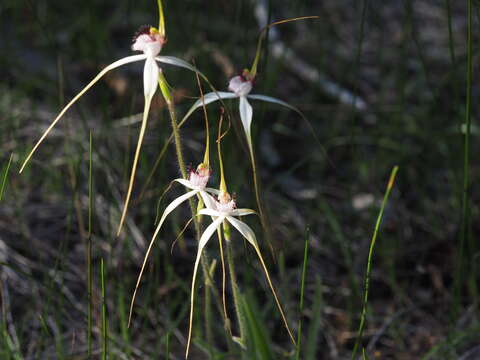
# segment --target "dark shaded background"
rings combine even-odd
[[[266,1],[271,20],[304,15],[320,15],[320,19],[278,26],[278,37],[297,57],[275,56],[275,48],[267,48],[261,60],[255,91],[285,100],[304,111],[321,143],[319,147],[306,123],[292,111],[255,103],[254,133],[265,201],[273,228],[276,262],[268,261],[291,323],[296,327],[303,245],[307,227],[311,236],[304,317],[305,359],[347,359],[350,355],[361,310],[362,285],[371,235],[390,171],[395,164],[401,168],[386,212],[374,258],[369,309],[364,344],[371,359],[480,359],[478,295],[478,125],[478,26],[480,5],[474,0],[473,106],[470,225],[460,273],[455,271],[459,265],[463,155],[462,123],[465,117],[466,71],[466,1],[350,1]],[[0,5],[0,165],[5,167],[12,152],[13,161],[0,211],[0,250],[2,290],[3,357],[81,359],[86,352],[86,286],[85,245],[88,204],[88,133],[93,130],[95,207],[93,229],[95,280],[95,349],[99,343],[100,299],[98,273],[100,258],[105,258],[107,268],[111,358],[162,358],[168,333],[173,358],[182,358],[187,326],[189,284],[196,245],[190,231],[170,255],[170,245],[188,217],[187,207],[176,212],[158,244],[141,291],[132,327],[127,332],[125,322],[130,296],[154,223],[157,203],[169,181],[179,175],[172,147],[140,197],[140,192],[170,131],[166,108],[159,95],[155,98],[127,225],[119,239],[114,237],[139,124],[136,115],[143,110],[141,64],[131,64],[109,74],[70,111],[39,150],[23,175],[17,175],[21,161],[62,106],[105,65],[130,54],[131,37],[141,24],[157,24],[156,2],[114,1],[3,1]],[[210,1],[165,1],[168,43],[161,52],[194,62],[219,89],[225,89],[229,78],[252,62],[260,26],[255,13],[263,2],[214,0]],[[260,278],[254,254],[238,242],[238,264],[241,282],[251,298],[272,345],[273,359],[285,358],[291,348],[264,282]],[[232,129],[224,142],[227,181],[241,208],[255,204],[249,161],[241,136]],[[164,71],[175,92],[178,112],[183,115],[199,92],[192,72],[164,66]],[[203,124],[200,111],[182,131],[187,162],[195,166],[203,158]],[[220,315],[214,311],[218,352],[226,350]],[[202,316],[198,315],[197,342],[190,358],[207,358],[201,350]],[[208,108],[213,132],[220,112],[215,105]],[[460,284],[458,295],[453,291],[455,280]],[[167,199],[183,191],[176,187]],[[250,222],[260,234],[259,221]],[[231,102],[231,113],[236,116],[236,106]]]

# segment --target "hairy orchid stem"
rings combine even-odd
[[[173,98],[171,94],[166,80],[162,72],[159,73],[159,86],[167,105],[170,117],[178,164],[183,178],[187,180],[187,172],[183,155],[180,132],[177,120]],[[201,257],[201,266],[204,277],[204,283],[206,288],[208,288],[205,293],[205,302],[210,308],[209,293],[212,288],[208,285],[210,277],[208,270],[208,263],[209,265],[208,257],[204,251]],[[189,198],[189,203],[193,219],[197,242],[200,238],[201,232],[200,223],[196,216],[196,209],[193,198]],[[206,310],[207,317],[206,318],[206,326],[211,328],[211,321],[209,321],[209,316],[210,310]]]
[[[241,308],[242,305],[241,300],[242,302],[240,291],[237,282],[236,274],[235,269],[234,257],[232,249],[232,244],[230,240],[230,229],[228,225],[225,221],[223,224],[224,236],[226,241],[227,259],[230,278],[233,297],[235,311],[237,316],[239,327],[239,331],[240,335],[239,338],[234,339],[237,343],[243,347],[245,338],[246,330],[245,318],[244,317]]]

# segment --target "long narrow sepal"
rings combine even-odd
[[[156,91],[158,84],[159,73],[160,71],[158,66],[154,58],[149,56],[145,62],[143,75],[144,81],[144,92],[145,98],[151,100]]]
[[[100,72],[98,73],[96,77],[92,80],[66,105],[53,121],[37,142],[29,154],[24,161],[21,168],[19,172],[21,173],[25,167],[36,150],[46,137],[53,128],[66,112],[78,99],[96,83],[109,71],[116,68],[129,63],[144,60],[146,57],[146,55],[132,55],[119,60],[109,65]]]
[[[197,253],[194,268],[192,280],[191,291],[191,303],[190,310],[189,327],[187,344],[186,349],[186,358],[188,358],[190,344],[191,340],[193,321],[193,314],[195,294],[194,292],[195,288],[195,282],[199,264],[202,253],[205,246],[214,233],[221,224],[225,217],[219,217],[209,225],[204,232],[201,237],[199,241]]]
[[[253,114],[253,110],[246,97],[242,96],[241,98],[240,96],[240,101],[239,108],[241,121],[243,126],[250,152],[253,154],[253,149],[251,135],[251,125]]]
[[[202,215],[210,216],[215,217],[222,216],[222,214],[216,210],[214,210],[210,208],[209,209],[207,205],[207,208],[204,208],[199,211],[199,214]]]
[[[248,97],[247,98],[255,100],[259,100],[276,104],[281,105],[290,109],[296,112],[302,116],[303,117],[304,116],[302,112],[297,108],[293,106],[286,102],[276,98],[264,95],[258,94],[250,94],[246,96]]]
[[[153,235],[144,258],[140,273],[139,273],[133,295],[131,300],[129,314],[128,322],[128,326],[130,325],[133,309],[137,291],[146,265],[149,256],[152,249],[157,236],[167,216],[177,207],[183,202],[194,196],[198,193],[198,190],[193,190],[177,198],[168,205],[166,209],[165,209]]]
[[[244,216],[248,215],[257,214],[254,210],[245,208],[241,208],[243,209],[234,209],[230,214],[230,215],[235,216]]]
[[[172,56],[156,56],[155,59],[160,62],[171,65],[179,67],[185,68],[194,72],[199,73],[199,75],[203,77],[204,75],[194,66],[186,61],[176,57]]]
[[[257,242],[255,234],[251,228],[246,224],[230,216],[225,217],[242,235],[254,248],[260,261],[265,274],[266,278],[274,297],[277,307],[278,308],[285,326],[293,344],[296,345],[296,342],[288,324],[287,320],[274,288],[269,273],[262,256]]]
[[[206,106],[207,105],[215,101],[223,99],[227,99],[239,97],[237,95],[231,92],[211,92],[204,95],[203,100],[201,99],[197,100],[188,111],[181,121],[181,123],[185,122],[191,115],[195,110],[204,105]]]
[[[319,145],[322,149],[326,156],[326,154],[322,144],[317,136],[313,127],[311,123],[303,113],[297,108],[293,106],[286,102],[276,98],[264,95],[258,94],[248,94],[247,98],[255,100],[260,100],[262,101],[280,105],[294,111],[301,116],[306,123],[310,130],[315,140]]]
[[[148,116],[151,102],[151,98],[145,98],[145,106],[144,110],[142,123],[135,153],[131,171],[128,189],[123,208],[121,217],[117,231],[117,236],[119,236],[126,216],[131,195],[133,188],[134,181],[138,162],[142,144],[148,120]]]

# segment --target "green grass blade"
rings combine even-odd
[[[93,289],[92,264],[92,227],[93,195],[92,158],[92,133],[90,130],[89,139],[89,167],[88,190],[89,194],[88,221],[87,253],[87,299],[88,303],[87,316],[87,355],[89,359],[92,359],[92,342],[93,314],[93,310],[92,293]]]
[[[300,360],[301,339],[302,331],[302,317],[304,305],[304,301],[305,281],[307,269],[308,257],[308,243],[310,235],[310,231],[307,227],[305,238],[304,254],[302,271],[301,284],[300,299],[300,303],[299,307],[300,313],[298,331],[297,338],[296,355],[295,359]]]
[[[317,358],[316,354],[319,341],[319,333],[321,328],[323,299],[322,296],[322,285],[320,277],[317,276],[315,285],[315,289],[314,300],[312,308],[312,319],[308,331],[308,337],[306,342],[304,360],[316,360]]]
[[[366,352],[365,348],[362,348],[362,359],[365,360],[369,360],[369,358]]]
[[[472,78],[473,74],[472,51],[473,0],[468,0],[467,13],[467,75],[465,114],[465,124],[463,163],[463,177],[462,200],[460,239],[454,282],[454,318],[458,316],[459,308],[461,287],[461,283],[463,278],[465,249],[466,244],[469,237],[470,217],[470,181],[469,177],[470,155],[471,116],[472,102]],[[471,251],[475,250],[472,247]]]
[[[357,338],[352,353],[351,360],[355,359],[357,351],[361,341],[364,328],[368,301],[369,288],[371,269],[372,271],[372,263],[374,252],[375,245],[376,241],[382,221],[385,208],[388,201],[389,196],[393,187],[396,175],[398,171],[398,166],[395,166],[392,170],[384,197],[381,206],[380,210],[375,226],[373,235],[371,240],[368,258],[367,263],[367,268],[365,276],[364,285],[364,292],[363,305],[360,322],[358,330]]]
[[[106,299],[106,295],[105,278],[104,261],[102,257],[101,260],[100,267],[101,285],[102,303],[101,307],[102,327],[102,351],[101,349],[102,356],[102,360],[107,360],[108,348],[108,337],[107,318]]]
[[[247,337],[246,338],[249,355],[248,359],[269,360],[273,360],[274,358],[267,335],[267,331],[259,319],[261,319],[261,315],[252,302],[250,296],[246,295],[240,295],[241,299],[241,306],[243,314],[245,317],[245,321],[247,333]]]
[[[2,200],[8,177],[9,168],[10,168],[12,162],[13,156],[13,152],[10,156],[9,160],[3,172],[3,176],[2,183],[0,189],[0,201]]]

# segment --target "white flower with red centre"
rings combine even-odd
[[[229,84],[228,89],[234,93],[239,97],[246,96],[249,94],[252,89],[253,86],[252,81],[248,80],[243,76],[239,75],[234,77],[229,81]]]
[[[222,190],[218,196],[218,198],[214,203],[214,207],[219,213],[230,214],[236,208],[236,204],[234,199],[232,198],[228,192],[223,191]]]
[[[248,100],[258,100],[278,104],[286,107],[300,114],[302,114],[298,109],[283,101],[269,96],[256,94],[249,94],[252,90],[255,78],[251,74],[246,68],[241,74],[230,79],[228,88],[231,92],[224,92],[220,91],[207,93],[201,99],[197,100],[189,110],[182,120],[182,123],[198,108],[209,104],[218,100],[226,99],[239,98],[239,109],[240,117],[250,151],[253,155],[253,150],[251,136],[251,125],[253,117],[253,110]]]
[[[21,173],[34,153],[46,137],[71,106],[78,100],[107,73],[114,69],[127,64],[140,61],[145,61],[143,75],[144,95],[145,99],[143,116],[130,176],[128,189],[119,226],[117,236],[120,233],[121,227],[125,218],[133,187],[136,170],[143,140],[144,135],[147,125],[148,116],[152,99],[158,87],[159,76],[161,69],[158,67],[157,62],[168,64],[188,69],[197,73],[204,77],[195,67],[184,61],[175,57],[167,56],[158,56],[165,42],[165,38],[156,28],[147,26],[148,27],[142,27],[135,37],[132,49],[135,51],[142,51],[143,54],[128,56],[114,62],[106,67],[77,94],[61,111],[45,131],[42,135],[26,158],[20,170]]]
[[[132,46],[132,51],[141,51],[148,55],[155,57],[159,54],[165,41],[164,37],[155,29],[151,27],[147,27],[140,30],[134,38],[134,42]]]
[[[200,167],[200,166],[195,170],[191,170],[189,176],[189,180],[191,185],[200,189],[204,189],[206,186],[210,177],[211,173],[210,169],[206,166]]]
[[[269,274],[258,245],[254,231],[245,223],[235,218],[250,215],[257,213],[254,210],[245,208],[237,209],[235,202],[226,191],[220,191],[217,200],[207,193],[205,197],[211,199],[205,202],[207,208],[200,210],[198,214],[212,217],[212,223],[208,226],[200,237],[193,273],[191,288],[191,301],[189,327],[189,331],[187,343],[187,356],[191,339],[193,319],[194,300],[195,296],[194,292],[196,279],[201,256],[206,245],[216,231],[220,231],[223,223],[227,222],[233,226],[253,247],[259,259],[268,283],[273,294],[278,308],[287,330],[293,342],[295,341],[287,322],[286,318],[271,281]]]

